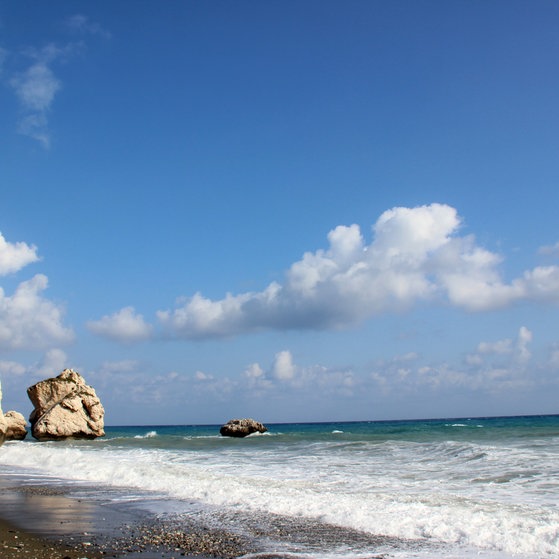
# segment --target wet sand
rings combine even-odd
[[[20,529],[16,526],[0,518],[0,556],[3,559],[80,559],[86,556],[90,559],[95,559],[107,556],[97,550],[85,553],[84,548],[73,548],[54,538],[50,539],[41,537]]]
[[[209,558],[230,559],[243,555],[248,551],[241,541],[236,541],[235,536],[224,532],[204,530],[189,526],[187,531],[169,530],[166,524],[140,516],[137,512],[128,512],[82,500],[68,494],[68,490],[62,486],[18,483],[17,479],[0,476],[0,559],[149,559]]]

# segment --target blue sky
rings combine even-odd
[[[559,234],[557,223],[559,164],[559,7],[556,2],[328,1],[299,2],[1,2],[0,11],[0,367],[5,410],[31,411],[25,388],[68,367],[78,370],[101,396],[108,424],[220,423],[243,415],[269,422],[559,413]]]

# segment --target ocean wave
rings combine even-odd
[[[153,430],[152,430],[143,435],[135,435],[134,438],[137,439],[145,439],[154,438],[158,436],[158,435],[157,431]]]
[[[299,432],[271,438],[258,437],[244,442],[210,434],[206,429],[203,436],[184,441],[175,429],[168,435],[162,427],[157,437],[147,437],[151,429],[135,430],[143,439],[128,438],[130,444],[106,444],[100,441],[71,441],[56,443],[17,442],[4,444],[0,453],[0,471],[30,471],[35,476],[51,476],[111,488],[117,501],[146,492],[145,506],[173,506],[175,510],[187,510],[195,503],[205,507],[317,519],[329,524],[400,538],[423,539],[457,547],[469,547],[510,556],[549,558],[559,556],[559,514],[555,498],[559,491],[558,446],[552,437],[530,440],[503,438],[499,431],[492,440],[487,438],[487,430],[462,440],[441,440],[439,431],[427,441],[356,439],[353,435],[333,436],[331,425],[327,431],[303,438]]]

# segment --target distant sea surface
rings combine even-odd
[[[559,556],[559,416],[520,417],[409,421],[298,424],[268,424],[268,433],[240,439],[220,437],[219,426],[178,426],[106,427],[106,437],[92,441],[39,442],[31,441],[5,443],[0,449],[0,474],[15,475],[37,482],[74,484],[81,497],[139,509],[159,517],[198,517],[213,525],[226,524],[228,529],[243,532],[261,525],[260,545],[271,552],[291,557],[359,559],[381,554],[396,558],[546,558]],[[266,533],[274,526],[281,526],[281,531]]]

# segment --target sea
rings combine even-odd
[[[0,475],[17,475],[34,483],[74,485],[79,498],[133,508],[158,518],[193,519],[258,538],[260,552],[249,556],[328,559],[409,558],[483,559],[542,558],[559,557],[559,415],[549,416],[315,423],[267,424],[268,432],[243,438],[220,437],[218,425],[106,427],[106,437],[88,441],[38,442],[31,440],[5,443],[0,449]]]

